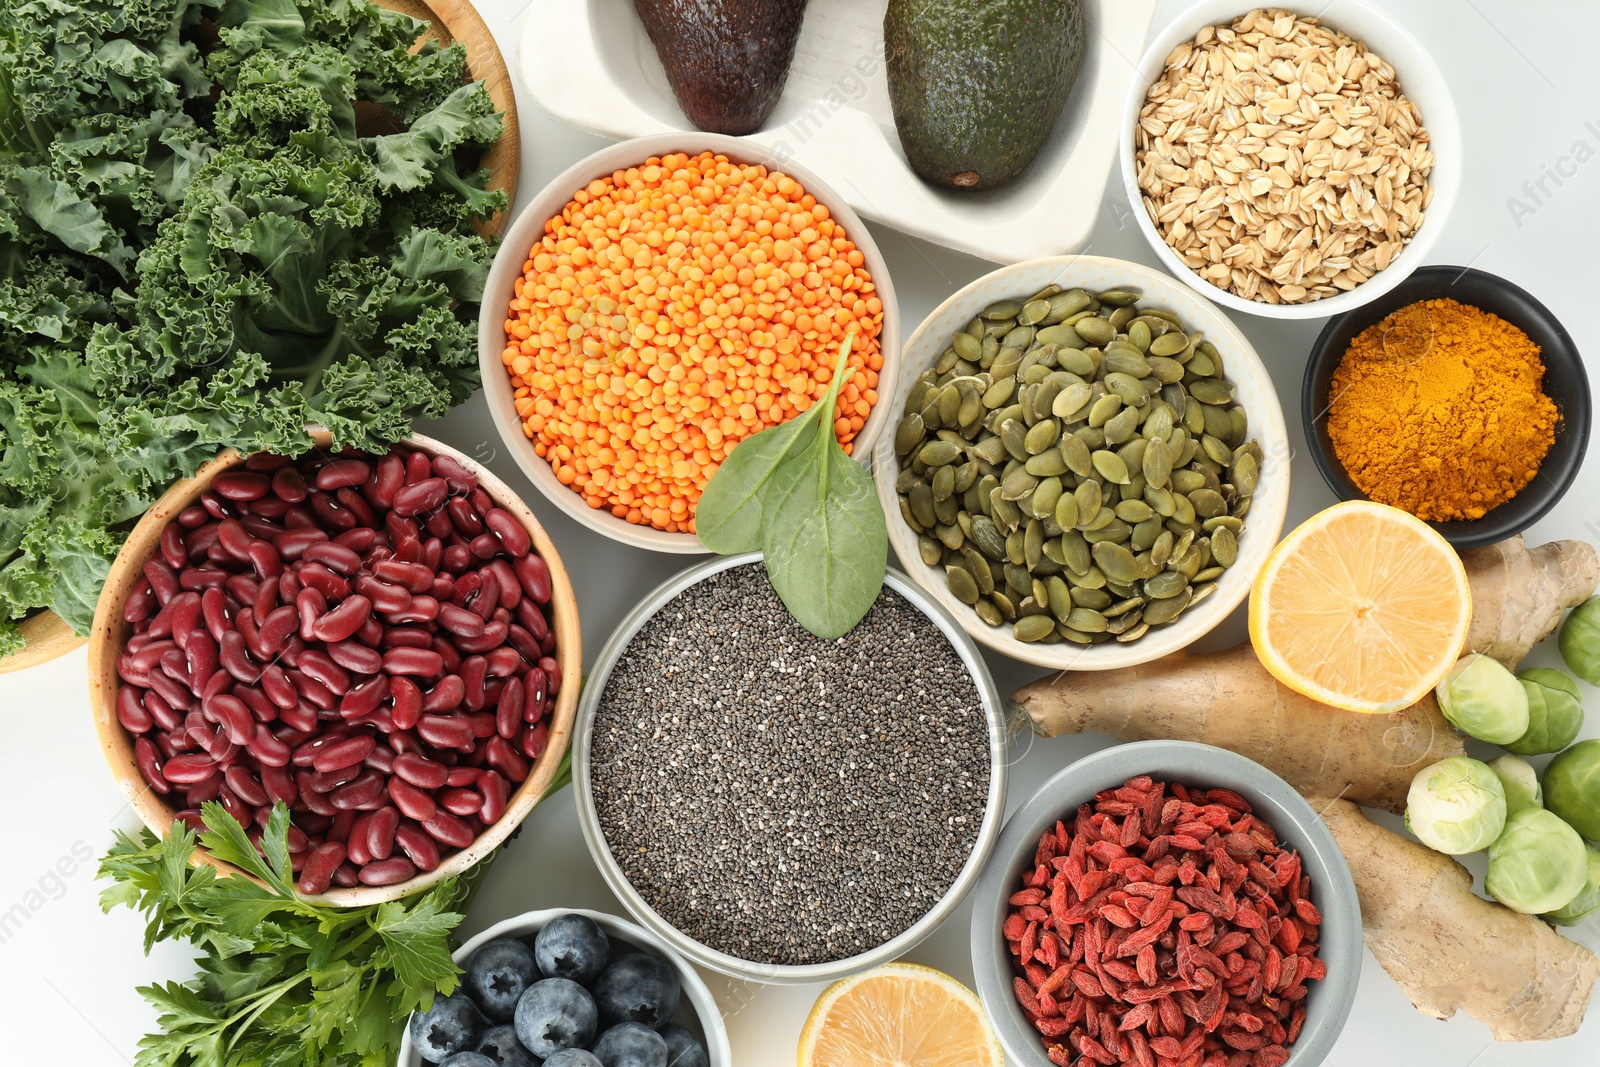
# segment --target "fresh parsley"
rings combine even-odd
[[[333,908],[311,902],[295,894],[287,844],[289,809],[278,804],[262,833],[260,853],[222,805],[211,801],[202,807],[207,830],[198,840],[212,855],[261,879],[219,875],[214,866],[191,863],[197,837],[179,820],[162,840],[145,830],[133,837],[122,834],[100,864],[100,877],[114,882],[100,895],[103,909],[130,906],[146,914],[145,950],[163,940],[186,940],[200,950],[199,974],[191,980],[142,987],[138,992],[158,1009],[160,1031],[141,1039],[135,1067],[384,1067],[391,1062],[407,1015],[457,988],[459,971],[450,958],[450,936],[464,916],[460,913],[487,864],[418,896],[369,907]]]
[[[846,363],[855,335],[850,333],[843,342],[831,386],[823,401],[787,422],[747,438],[732,451],[707,484],[696,510],[696,531],[704,547],[723,555],[761,549],[770,582],[796,620],[815,636],[831,639],[851,631],[877,599],[886,573],[887,529],[869,474],[838,446],[833,419],[838,393],[852,370]]]

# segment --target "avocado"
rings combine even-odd
[[[1016,178],[1030,163],[1051,130],[1077,78],[1085,48],[1085,24],[1080,0],[889,0],[884,22],[887,79],[895,123],[903,149],[914,170],[927,182],[946,189],[977,190],[996,188]]]
[[[775,107],[789,73],[808,0],[635,0],[635,7],[663,65],[671,87],[688,120],[699,129],[741,136],[759,129]]]

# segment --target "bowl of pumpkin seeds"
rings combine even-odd
[[[1100,670],[1139,664],[1183,648],[1215,627],[1246,599],[1251,583],[1282,532],[1289,494],[1289,446],[1280,403],[1268,373],[1246,338],[1218,309],[1178,281],[1142,265],[1103,257],[1067,256],[1026,261],[987,274],[948,299],[923,322],[904,347],[892,427],[874,447],[875,480],[895,551],[909,574],[948,608],[976,640],[1015,659],[1057,669]]]

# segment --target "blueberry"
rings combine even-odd
[[[653,1029],[637,1022],[624,1022],[605,1031],[594,1045],[593,1052],[603,1067],[666,1067],[668,1051],[665,1040]]]
[[[475,1045],[486,1023],[478,1009],[464,993],[458,992],[446,998],[436,997],[428,1011],[413,1014],[410,1024],[410,1035],[422,1059],[430,1063],[439,1063],[456,1053],[470,1049]]]
[[[527,1053],[520,1042],[512,1025],[497,1025],[485,1030],[475,1050],[500,1067],[538,1067],[538,1061]]]
[[[491,941],[479,948],[467,962],[462,981],[463,987],[489,1019],[499,1022],[507,1022],[513,1018],[518,1000],[526,988],[539,978],[539,974],[533,951],[521,941],[511,938],[502,938]]]
[[[444,1062],[440,1067],[496,1067],[495,1061],[486,1056],[474,1051],[465,1051],[453,1055]]]
[[[515,1014],[515,1031],[523,1046],[536,1057],[545,1058],[562,1049],[588,1046],[595,1036],[597,1024],[597,1008],[589,992],[576,982],[565,978],[546,978],[528,987],[519,1000]]]
[[[568,1049],[558,1052],[544,1061],[543,1067],[603,1067],[601,1061],[588,1051],[577,1049]]]
[[[668,1049],[667,1067],[709,1067],[709,1057],[702,1043],[692,1032],[677,1024],[669,1023],[660,1027],[658,1031],[665,1041]]]
[[[679,978],[673,967],[660,957],[649,953],[635,953],[623,957],[610,965],[593,985],[593,992],[602,1022],[608,1027],[621,1022],[637,1022],[653,1028],[670,1020],[677,1011],[680,994]]]
[[[551,921],[538,932],[535,942],[535,955],[542,974],[548,977],[566,977],[587,986],[605,969],[609,956],[609,942],[605,933],[591,918],[570,912]]]

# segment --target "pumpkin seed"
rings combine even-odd
[[[1163,520],[1158,516],[1135,523],[1129,543],[1133,551],[1143,554],[1147,553],[1164,530]],[[1141,562],[1141,571],[1149,570],[1152,574],[1158,568],[1147,566],[1148,560]]]
[[[1257,487],[1258,465],[1256,458],[1251,453],[1245,453],[1235,460],[1232,467],[1232,475],[1233,483],[1241,496],[1247,498],[1253,496]]]
[[[947,565],[945,569],[949,591],[961,602],[970,605],[975,604],[979,599],[980,591],[975,580],[968,570],[963,567],[955,565]]]
[[[1082,438],[1075,435],[1068,435],[1060,441],[1058,450],[1067,468],[1080,477],[1088,477],[1094,471],[1091,450],[1088,445]]]
[[[973,606],[976,613],[985,624],[991,627],[999,627],[1004,620],[1000,611],[994,602],[989,599],[979,599]]]
[[[1000,491],[1002,498],[1009,501],[1017,501],[1030,496],[1037,486],[1039,479],[1029,473],[1022,467],[1018,467],[1010,471],[1002,481]]]
[[[1025,529],[1024,538],[1024,563],[1030,571],[1037,568],[1042,557],[1045,536],[1042,524],[1036,519],[1029,521]]]
[[[1037,643],[1047,636],[1055,632],[1055,621],[1050,615],[1031,615],[1017,620],[1013,628],[1013,635],[1017,640],[1028,643]]]
[[[1062,622],[1066,621],[1075,603],[1069,585],[1058,576],[1052,576],[1046,582],[1046,601],[1052,615]]]
[[[1157,537],[1149,549],[1149,560],[1153,567],[1162,568],[1170,557],[1174,543],[1174,537],[1171,531],[1164,530]],[[976,534],[976,524],[973,530]]]
[[[1079,519],[1078,501],[1075,495],[1063,492],[1059,497],[1056,504],[1054,514],[1055,521],[1064,531],[1077,526]]]
[[[900,497],[899,505],[903,521],[916,533],[920,535],[925,532],[926,528],[916,517],[910,506],[909,501],[906,497]]]
[[[1164,571],[1145,581],[1143,589],[1146,595],[1154,599],[1165,599],[1178,595],[1189,585],[1188,579],[1177,571]]]
[[[1017,617],[1017,610],[1015,601],[1008,591],[997,588],[995,592],[989,598],[998,610],[1005,621],[1014,621]]]
[[[1029,455],[1025,446],[1027,427],[1021,422],[1016,419],[1007,419],[1000,424],[999,437],[1007,453],[1018,460],[1026,460]]]
[[[1188,346],[1190,338],[1182,332],[1175,329],[1154,338],[1148,348],[1150,355],[1162,357],[1171,357],[1183,352]]]
[[[1031,578],[1020,564],[1007,563],[1003,567],[1003,573],[1007,587],[1016,593],[1017,599],[1031,595]]]
[[[1030,456],[1039,454],[1054,446],[1060,437],[1060,424],[1052,419],[1046,419],[1035,424],[1025,435],[1024,446]]]
[[[1210,434],[1210,432],[1202,435],[1201,442],[1202,449],[1210,459],[1221,467],[1225,467],[1231,462],[1232,450],[1224,441]]]
[[[1091,458],[1095,469],[1107,481],[1118,484],[1126,484],[1129,480],[1129,474],[1126,463],[1116,453],[1104,450],[1100,450],[1093,453]]]
[[[1105,632],[1107,624],[1106,617],[1094,609],[1074,607],[1065,621],[1070,628],[1085,633]]]
[[[1116,395],[1108,394],[1100,397],[1091,404],[1089,411],[1088,422],[1091,427],[1101,427],[1122,409],[1123,405],[1122,398]]]
[[[1204,404],[1218,406],[1228,405],[1233,402],[1235,391],[1231,383],[1213,377],[1204,377],[1188,382],[1188,390],[1191,396]]]
[[[1078,584],[1078,580],[1086,576],[1092,567],[1092,559],[1090,547],[1080,532],[1069,528],[1061,536],[1059,541],[1069,575],[1075,576],[1072,584]]]
[[[1108,618],[1107,633],[1114,635],[1121,635],[1141,625],[1142,621],[1142,611],[1136,610],[1131,610],[1124,613]]]
[[[1093,557],[1096,564],[1109,580],[1130,583],[1137,580],[1140,568],[1132,553],[1120,544],[1103,541],[1093,545]]]
[[[1051,306],[1048,300],[1040,299],[1034,299],[1024,304],[1018,314],[1017,319],[1020,325],[1032,326],[1042,321],[1050,314]]]
[[[925,528],[932,528],[936,523],[933,494],[929,485],[919,480],[912,487],[908,495],[910,508],[918,523]]]
[[[952,462],[961,456],[961,449],[956,445],[950,442],[942,440],[935,440],[923,446],[917,457],[920,461],[930,468],[944,465]]]
[[[1141,621],[1139,624],[1119,635],[1114,639],[1119,643],[1131,643],[1143,637],[1149,631],[1149,625]]]
[[[927,566],[937,566],[943,557],[943,545],[934,538],[919,534],[918,541],[919,556]]]
[[[1190,590],[1186,587],[1179,594],[1163,599],[1152,600],[1143,610],[1143,622],[1150,625],[1159,625],[1172,622],[1188,607],[1191,597]]]
[[[1102,490],[1099,481],[1085,480],[1076,487],[1074,491],[1080,522],[1093,520],[1098,514],[1101,509],[1102,501]]]
[[[1225,501],[1218,491],[1208,488],[1203,488],[1188,494],[1188,499],[1193,506],[1195,515],[1204,518],[1226,514],[1227,506]]]
[[[960,550],[965,541],[965,536],[959,525],[952,523],[941,523],[936,526],[934,532],[939,541],[952,551]]]
[[[1142,500],[1123,500],[1116,505],[1114,510],[1117,517],[1126,521],[1134,523],[1141,523],[1153,517],[1154,513],[1150,506]]]
[[[1066,345],[1062,345],[1058,354],[1058,364],[1064,370],[1087,378],[1097,373],[1100,364],[1097,351]],[[1079,346],[1083,344],[1080,338]]]
[[[996,380],[984,393],[982,397],[982,403],[984,407],[992,410],[1003,406],[1013,397],[1016,387],[1016,380],[1014,376],[1008,376]]]
[[[980,313],[980,317],[989,321],[1002,321],[1016,318],[1022,310],[1022,304],[1015,300],[1002,300],[991,304]]]
[[[1005,559],[1005,538],[1000,533],[990,517],[979,515],[971,519],[972,539],[978,551],[994,561]]]
[[[1042,480],[1036,488],[1030,500],[1030,506],[1033,514],[1040,518],[1053,517],[1057,506],[1063,495],[1063,486],[1059,477],[1052,476]]]
[[[1028,458],[1024,467],[1028,473],[1041,477],[1058,476],[1064,474],[1068,469],[1066,461],[1059,450],[1050,450]]]
[[[1139,378],[1120,372],[1108,372],[1103,380],[1108,391],[1115,394],[1128,404],[1142,404],[1148,402],[1148,396]]]
[[[1225,526],[1214,529],[1211,534],[1211,548],[1212,556],[1219,565],[1224,568],[1233,566],[1237,562],[1238,542],[1234,531]]]
[[[1139,427],[1140,408],[1129,407],[1124,409],[1105,423],[1102,429],[1109,444],[1122,444],[1130,440]]]
[[[990,493],[991,514],[997,526],[1002,532],[1007,533],[1015,529],[1021,519],[1020,507],[1012,501],[1005,499],[1000,488],[996,487]]]
[[[1082,340],[1095,347],[1102,347],[1114,339],[1117,333],[1115,327],[1106,319],[1098,317],[1089,317],[1080,320],[1070,327]]]

